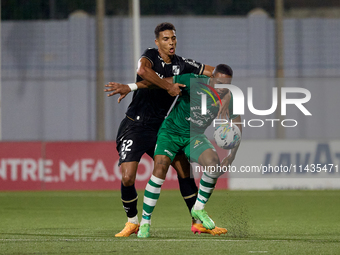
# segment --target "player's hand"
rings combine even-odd
[[[119,104],[121,100],[126,97],[127,94],[131,92],[131,90],[129,86],[124,84],[114,82],[110,82],[104,86],[108,88],[103,90],[106,92],[112,92],[106,95],[109,97],[110,97],[117,94],[120,94],[120,98],[119,96],[118,101]]]
[[[231,94],[229,90],[228,93],[225,94],[221,100],[222,102],[222,107],[219,101],[218,100],[216,104],[213,105],[218,106],[219,106],[219,112],[218,110],[217,118],[226,119],[227,116],[230,117],[229,112],[229,105],[231,98]]]
[[[221,167],[229,167],[231,165],[235,158],[235,155],[232,153],[231,152],[228,156],[223,159],[221,163]]]
[[[167,91],[169,94],[169,95],[173,96],[173,97],[178,95],[182,95],[180,87],[181,89],[181,87],[185,87],[187,86],[182,84],[176,83],[175,84],[171,84],[170,90],[169,88]]]

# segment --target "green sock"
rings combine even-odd
[[[204,209],[205,205],[209,199],[215,187],[217,180],[217,178],[213,178],[209,173],[203,173],[202,177],[201,178],[199,187],[198,196],[194,206],[194,210],[200,210]]]
[[[159,178],[152,175],[145,189],[144,195],[142,219],[140,225],[142,225],[146,223],[151,224],[151,215],[155,207],[161,191],[161,187],[164,182],[164,180]]]

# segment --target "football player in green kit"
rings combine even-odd
[[[187,74],[166,78],[169,83],[176,83],[185,85],[182,89],[182,95],[178,97],[177,101],[170,113],[163,122],[159,130],[157,140],[154,156],[154,168],[153,173],[146,187],[144,195],[142,219],[137,237],[145,238],[150,236],[151,215],[155,207],[160,194],[161,188],[166,176],[169,166],[177,153],[182,150],[191,161],[198,163],[206,169],[210,166],[215,166],[220,165],[220,160],[213,146],[204,134],[206,129],[217,116],[219,108],[214,102],[227,93],[229,93],[228,89],[214,89],[215,84],[219,83],[223,84],[230,83],[233,73],[232,69],[228,65],[220,64],[214,69],[212,77],[208,77],[203,75]],[[212,171],[214,172],[206,172],[202,175],[197,200],[191,212],[193,217],[202,221],[204,227],[208,229],[215,229],[215,223],[207,214],[204,207],[213,191],[218,178],[223,172]],[[231,150],[230,154],[222,160],[221,166],[227,166],[231,164],[235,157],[238,146]],[[228,106],[230,119],[237,123],[241,122],[240,116],[233,115],[232,100],[232,95]],[[202,94],[208,94],[207,99],[206,115],[202,115],[201,110]],[[151,83],[144,81],[137,83],[138,89],[150,87]],[[242,127],[238,124],[241,131]]]

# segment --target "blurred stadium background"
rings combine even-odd
[[[340,138],[339,134],[340,116],[340,0],[194,0],[176,1],[154,0],[1,0],[0,159],[0,254],[112,254],[159,254],[161,249],[162,254],[248,254],[252,253],[281,254],[340,254],[339,191]],[[296,167],[297,172],[285,173],[231,173],[219,178],[216,190],[207,205],[207,210],[217,225],[229,229],[226,236],[194,235],[190,232],[191,218],[180,196],[176,172],[170,169],[154,214],[151,238],[141,241],[134,235],[124,239],[112,237],[122,229],[126,216],[121,206],[120,181],[121,176],[115,144],[115,138],[118,127],[132,96],[117,105],[117,97],[107,99],[103,91],[105,82],[114,81],[125,83],[134,81],[137,57],[148,47],[155,47],[153,30],[157,24],[165,21],[172,22],[177,28],[177,54],[210,65],[226,63],[234,68],[234,84],[240,87],[246,96],[248,86],[254,89],[254,108],[269,109],[272,103],[271,88],[279,86],[307,88],[311,93],[311,100],[305,105],[313,116],[304,116],[295,106],[288,106],[286,119],[298,120],[298,127],[281,129],[266,123],[260,128],[246,126],[243,130],[243,139],[234,164],[235,168],[246,167],[273,166]],[[153,161],[145,155],[140,162],[136,180],[139,197],[138,210],[141,215],[143,191],[152,171]],[[244,120],[276,118],[281,116],[254,116],[246,108]],[[211,138],[213,129],[209,129],[206,134]],[[218,150],[222,158],[227,151]],[[325,170],[316,171],[318,164]]]
[[[277,85],[279,80],[283,86],[308,88],[313,98],[305,105],[314,116],[305,116],[295,107],[288,107],[287,119],[298,119],[298,127],[285,128],[282,134],[268,123],[260,128],[245,128],[238,164],[253,152],[261,150],[261,158],[258,163],[306,164],[318,163],[339,165],[340,146],[339,139],[340,114],[339,91],[340,80],[340,2],[336,0],[220,0],[156,1],[157,0],[119,1],[90,0],[1,0],[1,167],[0,169],[0,182],[4,190],[19,180],[18,189],[22,189],[21,181],[33,180],[40,189],[46,187],[40,183],[59,183],[67,177],[73,177],[67,189],[90,187],[78,186],[74,182],[97,180],[99,177],[111,182],[103,188],[119,188],[119,171],[116,166],[117,154],[113,145],[120,122],[131,100],[131,95],[117,105],[117,97],[107,99],[102,91],[104,84],[111,81],[124,83],[134,82],[136,59],[147,47],[155,47],[153,30],[157,24],[166,21],[173,23],[177,29],[177,54],[213,66],[227,62],[234,70],[234,84],[240,87],[246,95],[246,87],[254,87],[254,108],[269,109],[271,105],[271,88]],[[297,184],[237,185],[234,188],[339,188],[339,184],[321,184],[317,182],[314,186],[301,183],[301,177]],[[97,179],[93,177],[104,153],[109,163],[104,162],[107,174],[97,173]],[[65,150],[61,145],[64,141],[68,149],[71,142],[79,142],[87,147]],[[268,116],[254,116],[247,111],[243,118],[248,120],[253,118],[265,120]],[[153,163],[148,159],[144,161],[145,171],[150,173]],[[85,164],[79,151],[86,151],[87,158],[94,157]],[[13,178],[14,169],[21,167],[21,178]],[[106,141],[107,147],[98,149],[102,143],[95,143],[95,141]],[[25,143],[32,155],[22,152]],[[283,16],[282,30],[280,31],[280,12]],[[101,3],[104,11],[102,16],[98,8]],[[53,169],[59,159],[59,170]],[[281,12],[276,3],[283,3]],[[74,159],[65,159],[74,153]],[[35,159],[25,163],[24,158]],[[49,189],[58,189],[58,186],[51,186]],[[37,143],[35,150],[31,142]],[[64,152],[64,156],[54,156]],[[42,167],[38,160],[43,159]],[[278,72],[282,63],[282,72]],[[9,161],[17,157],[18,161]],[[233,187],[230,181],[228,187]]]

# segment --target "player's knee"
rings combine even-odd
[[[121,180],[123,185],[127,187],[127,186],[131,186],[135,183],[135,179],[137,177],[134,175],[128,174],[126,174],[122,176],[122,180]]]
[[[210,157],[205,157],[204,160],[204,165],[207,166],[214,166],[219,165],[220,161],[219,163],[219,158],[217,154],[215,153],[212,154],[208,156]]]
[[[153,175],[159,178],[164,179],[165,179],[167,172],[168,168],[162,167],[156,167],[153,172]]]
[[[167,165],[164,165],[155,163],[155,166],[153,171],[153,175],[159,178],[164,179],[165,179],[168,169],[170,165],[171,164]]]
[[[154,166],[153,175],[164,180],[167,173],[169,167],[171,163],[171,161],[169,157],[162,155],[156,155],[154,161]]]

